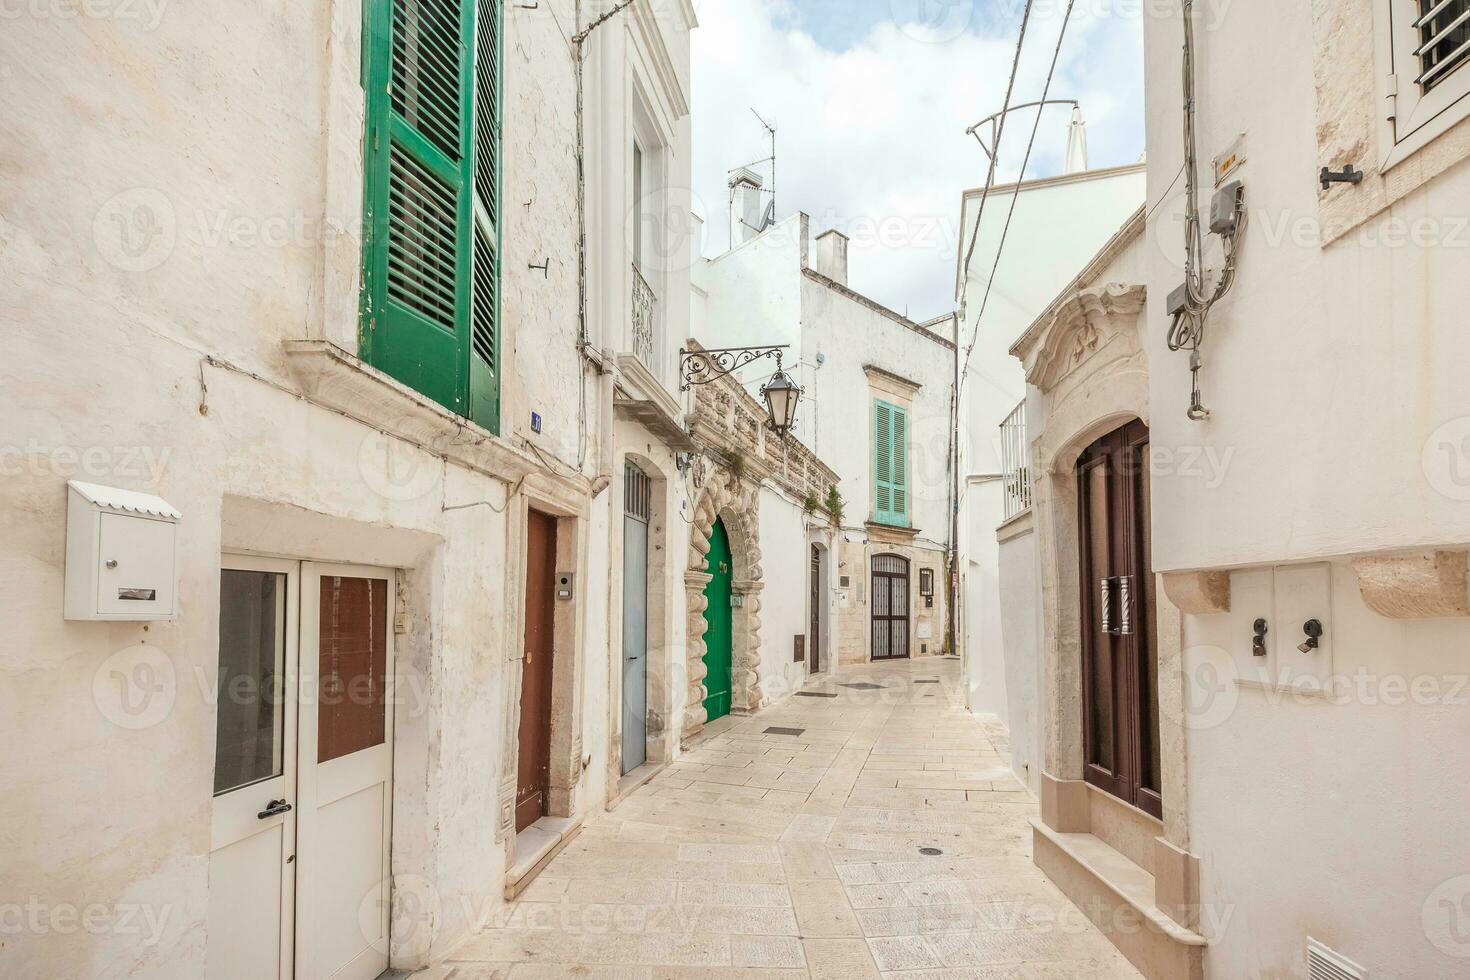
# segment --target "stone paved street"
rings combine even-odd
[[[436,973],[457,980],[547,980],[570,977],[594,980],[842,980],[883,976],[908,980],[1121,980],[1139,975],[1031,864],[1029,824],[1037,805],[1008,771],[1004,731],[985,727],[963,710],[957,660],[927,660],[845,669],[758,716],[717,722],[694,749],[606,814],[596,817],[507,912],[460,947]]]

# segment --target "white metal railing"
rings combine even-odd
[[[1032,501],[1032,486],[1028,457],[1025,411],[1025,404],[1023,400],[1000,425],[1000,442],[1005,519],[1009,520],[1029,509]]]
[[[655,311],[657,298],[640,271],[635,264],[632,268],[632,287],[631,320],[633,353],[656,377],[660,372],[656,357]]]

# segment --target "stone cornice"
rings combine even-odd
[[[538,474],[544,478],[549,491],[576,498],[590,493],[590,481],[585,475],[557,473],[526,449],[517,446],[441,406],[328,341],[288,341],[285,346],[289,368],[300,386],[301,397],[463,466],[501,480],[516,481]]]
[[[1144,207],[1140,207],[1039,316],[1028,327],[1009,349],[1010,354],[1024,361],[1026,352],[1034,343],[1036,335],[1042,332],[1054,319],[1059,308],[1077,293],[1094,284],[1112,262],[1136,239],[1143,235],[1146,228],[1147,213]]]
[[[875,312],[949,350],[956,350],[955,344],[903,315],[808,267],[802,269],[803,276]]]
[[[873,364],[865,364],[862,369],[871,382],[880,379],[903,390],[910,396],[918,392],[923,386],[919,383],[911,380]]]

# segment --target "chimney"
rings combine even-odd
[[[1085,123],[1079,106],[1074,106],[1068,132],[1065,173],[1070,174],[1080,173],[1088,170],[1088,155]]]
[[[758,236],[762,228],[762,192],[763,182],[761,176],[746,168],[740,168],[732,173],[729,182],[731,196],[730,219],[730,249],[734,248]]]
[[[816,238],[816,248],[814,269],[818,273],[844,286],[848,286],[848,237],[835,229],[831,229]]]

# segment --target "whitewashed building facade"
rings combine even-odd
[[[687,699],[683,594],[644,614],[647,687],[642,753],[622,751],[637,734],[624,715],[626,516],[640,517],[654,548],[680,562],[642,566],[653,592],[681,576],[688,543],[677,453],[689,448],[675,359],[688,330],[688,269],[674,216],[686,215],[688,108],[689,3],[626,6],[585,36],[572,0],[374,3],[331,4],[288,23],[258,5],[157,8],[155,16],[8,17],[0,44],[7,70],[0,228],[5,278],[0,570],[12,627],[0,650],[8,747],[4,769],[4,901],[29,895],[27,925],[0,943],[0,972],[8,976],[366,976],[429,964],[490,915],[582,821],[617,797],[623,770],[677,753]],[[579,152],[578,53],[583,63]]]
[[[1002,562],[1002,591],[1032,598],[1039,610],[1032,641],[1040,654],[1041,819],[1035,823],[1035,859],[1147,977],[1445,977],[1462,975],[1470,955],[1470,857],[1465,783],[1467,716],[1462,652],[1470,637],[1465,386],[1466,230],[1470,218],[1470,36],[1465,3],[1194,5],[1194,148],[1185,146],[1181,13],[1144,19],[1148,104],[1148,201],[1013,343],[1028,379],[1024,464],[1032,487],[1021,515],[1038,540],[1031,566]],[[1186,266],[1187,175],[1194,166],[1203,216],[1196,292],[1213,300],[1201,335],[1178,316]]]
[[[960,356],[966,364],[961,401],[962,474],[959,518],[965,558],[960,570],[961,630],[968,703],[974,712],[997,717],[1009,727],[1013,769],[1034,793],[1038,790],[1042,733],[1037,709],[1041,661],[1033,642],[1040,611],[1028,592],[1012,590],[1013,571],[1023,573],[1035,560],[1035,541],[1025,520],[1014,521],[1025,509],[1028,486],[1017,460],[1016,420],[1022,417],[1027,385],[1022,367],[1007,352],[1011,343],[1142,202],[1146,175],[1142,164],[1086,171],[1084,158],[1077,172],[993,187],[987,197],[981,188],[964,191],[960,207],[961,238],[956,263],[956,293],[964,302]]]
[[[825,596],[816,589],[804,615],[794,602],[786,616],[794,623],[810,621],[813,603],[819,607],[817,621],[827,623],[819,663],[827,665],[947,653],[948,567],[954,360],[953,317],[920,324],[863,296],[847,282],[847,238],[834,229],[812,239],[809,217],[801,212],[761,228],[761,178],[743,169],[732,176],[732,249],[697,266],[693,334],[709,348],[784,344],[783,363],[804,390],[795,432],[839,476],[833,488],[812,500],[787,503],[831,516],[836,502],[837,534],[816,543],[812,560],[824,563]],[[755,391],[772,369],[763,363],[746,368],[740,376]]]

